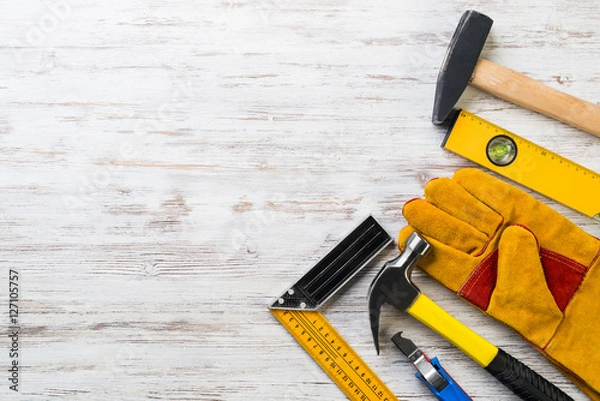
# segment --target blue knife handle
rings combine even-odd
[[[440,374],[447,380],[448,384],[442,391],[439,391],[424,379],[420,373],[415,374],[416,377],[427,385],[433,394],[441,401],[467,401],[472,400],[444,369],[439,362],[437,357],[431,358],[431,363]]]

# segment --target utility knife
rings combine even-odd
[[[413,364],[418,371],[415,375],[418,379],[425,383],[432,393],[441,401],[455,401],[472,400],[456,382],[452,378],[441,365],[437,357],[430,359],[409,339],[402,336],[402,330],[392,337],[392,341],[400,350]]]

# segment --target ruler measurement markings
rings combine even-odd
[[[350,400],[365,401],[398,401],[395,396],[351,347],[319,311],[280,310],[270,310],[275,316],[309,354],[333,380],[343,392],[347,395]]]
[[[453,126],[449,131],[442,146],[446,149],[466,158],[572,208],[600,222],[600,174],[593,171],[498,126],[462,109]],[[504,165],[495,165],[488,154],[488,147],[497,136],[505,136],[514,141],[516,149],[514,160]]]
[[[314,330],[315,330],[314,325],[309,322],[307,317],[299,311],[289,311],[297,316],[294,318],[299,322],[307,333],[312,333],[312,337],[317,345],[319,341],[325,343],[322,345],[320,345],[321,349],[328,354],[331,359],[337,359],[336,351],[334,347],[329,347],[329,344],[321,339],[319,332],[315,333]],[[325,349],[328,348],[329,352]],[[304,322],[304,324],[301,323]]]
[[[295,315],[296,315],[295,319],[300,322],[299,318],[302,317],[304,322],[309,322],[302,325],[306,332],[314,332],[314,324],[316,322],[311,323],[305,315],[299,311],[289,311]],[[350,375],[344,368],[344,366],[339,364],[340,363],[335,362],[335,367],[328,365],[332,369],[336,369],[342,373],[338,373],[338,376],[342,374],[349,380],[351,380]],[[348,363],[344,358],[343,354],[339,353],[337,348],[336,350],[335,347],[332,351],[337,354],[336,356],[330,354],[332,359],[337,359],[337,355],[345,362]],[[319,334],[318,333],[311,336],[318,339]],[[361,390],[362,393],[370,400],[366,394]],[[342,378],[342,381],[347,382],[347,381]],[[323,349],[323,346],[320,348]]]
[[[332,359],[337,359],[337,356],[339,356],[343,361],[347,363],[349,368],[351,372],[356,372],[356,370],[352,368],[352,361],[345,360],[345,356],[348,353],[342,353],[338,351],[343,347],[343,344],[337,348],[333,347],[332,351],[338,355],[334,356],[331,356]],[[338,363],[336,363],[336,367],[332,369],[338,368],[336,369],[340,370],[352,383],[356,383],[350,378],[351,374],[346,371],[346,369]],[[314,325],[317,321],[316,319],[312,324],[308,322],[309,330],[314,333],[315,328]],[[295,314],[304,317],[302,313],[297,311]],[[318,338],[320,334],[313,334],[313,339],[316,337]],[[366,395],[363,390],[359,390],[364,394]],[[320,326],[324,329],[326,326]],[[327,345],[327,341],[324,341],[326,345]],[[325,347],[321,346],[321,350]],[[304,326],[306,330],[307,326]],[[368,386],[370,385],[365,382]],[[308,321],[308,319],[305,320]]]
[[[538,152],[541,156],[546,157],[550,155],[553,160],[559,160],[561,164],[565,161],[567,166],[576,168],[576,172],[581,170],[584,174],[589,174],[595,178],[600,178],[600,174],[597,173],[583,166],[577,164],[550,150],[544,148],[505,129],[487,121],[480,117],[473,114],[471,116],[471,121],[478,121],[480,125],[484,125],[488,128],[494,127],[496,133],[500,133],[509,136],[521,145],[526,144],[528,148],[532,148],[534,152]],[[465,116],[462,112],[460,116]]]

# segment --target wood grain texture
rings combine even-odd
[[[5,375],[0,374],[0,399],[21,400],[341,400],[346,399],[274,319],[266,308],[269,301],[317,261],[360,220],[371,213],[395,233],[405,224],[400,210],[405,201],[420,196],[428,179],[448,175],[470,163],[440,149],[443,130],[429,123],[438,68],[461,12],[472,7],[496,20],[483,56],[595,104],[600,97],[600,43],[599,4],[596,0],[519,2],[499,1],[293,1],[285,0],[166,1],[28,0],[5,4],[0,20],[0,259],[2,263],[0,326],[7,329],[8,269],[17,269],[21,276],[21,379],[19,395],[9,391]],[[372,263],[323,309],[323,313],[402,400],[433,399],[413,376],[414,369],[385,341],[379,358],[373,350],[366,306],[366,290],[378,267]],[[460,105],[596,171],[600,171],[600,143],[597,138],[469,87]],[[436,355],[475,400],[517,400],[446,341],[407,317],[385,310],[382,317],[382,339],[402,329],[430,355]],[[488,319],[419,273],[414,278],[428,295],[488,339],[515,355],[579,400],[587,399],[542,357],[510,330]],[[595,236],[600,236],[600,225],[560,205],[536,195]],[[1,339],[0,364],[5,372],[9,342]],[[395,253],[390,248],[375,262],[381,262]]]

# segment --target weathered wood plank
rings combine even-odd
[[[400,211],[406,200],[420,196],[427,180],[448,175],[469,163],[439,148],[444,132],[429,123],[438,68],[461,12],[471,6],[496,20],[483,56],[588,100],[598,102],[600,50],[597,1],[534,2],[344,1],[231,0],[218,2],[28,0],[6,5],[0,19],[0,258],[4,271],[18,269],[21,279],[21,380],[19,396],[9,390],[6,380],[0,388],[1,399],[140,400],[345,399],[343,395],[272,318],[265,305],[321,257],[360,219],[372,213],[394,234],[405,224]],[[366,290],[378,267],[373,263],[323,310],[329,319],[402,400],[420,400],[432,397],[413,377],[413,368],[386,342],[379,358],[373,351],[365,302]],[[468,88],[460,103],[474,112],[599,172],[600,141],[592,136]],[[431,355],[438,355],[455,378],[477,400],[513,400],[517,399],[442,339],[409,318],[384,311],[383,337],[403,329]],[[420,273],[415,276],[424,292],[483,335],[515,355],[582,401],[586,398],[516,334],[476,312]],[[535,194],[595,236],[600,236],[600,226],[575,212]],[[0,327],[7,328],[8,306],[0,308]],[[1,284],[0,299],[7,300],[7,284]],[[9,360],[3,351],[0,366]]]

